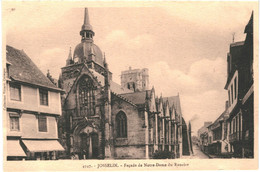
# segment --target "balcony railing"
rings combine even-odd
[[[240,131],[241,132],[236,132],[229,135],[229,139],[231,143],[232,142],[242,140],[242,132]]]

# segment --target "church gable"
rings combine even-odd
[[[60,79],[61,85],[65,92],[66,93],[68,93],[71,89],[72,85],[73,87],[74,82],[76,79],[80,74],[80,72],[83,66],[83,64],[79,64],[77,65],[73,65],[67,66],[63,68],[62,69],[62,74]]]
[[[94,115],[99,113],[97,111],[98,108],[93,107],[94,106],[101,103],[99,100],[101,96],[102,88],[101,81],[98,81],[98,80],[97,76],[94,76],[94,72],[91,71],[84,65],[81,70],[79,75],[78,76],[74,81],[73,85],[71,87],[70,91],[69,91],[65,100],[67,109],[73,109],[77,110],[77,114],[74,115],[78,116],[82,116],[82,114],[80,114],[83,110],[80,104],[85,103],[89,104],[88,102],[84,102],[84,98],[88,100],[90,98],[92,102],[92,109],[91,111],[88,111],[88,108],[84,108],[86,109],[84,110],[89,112],[84,112],[87,114],[90,112]],[[87,92],[90,88],[91,92]],[[83,94],[88,94],[88,97],[87,95]],[[95,97],[95,100],[94,98],[90,97]],[[85,87],[84,89],[82,88]]]
[[[126,100],[122,97],[112,94],[111,108],[112,116],[113,135],[115,139],[115,143],[116,151],[122,153],[123,150],[121,150],[121,146],[129,145],[144,144],[143,133],[144,135],[145,129],[144,127],[143,129],[144,123],[144,112],[139,110],[137,106]]]
[[[124,97],[113,92],[112,91],[111,98],[111,104],[112,106],[117,105],[118,110],[119,109],[121,109],[124,107],[122,106],[123,102],[124,102],[130,105],[131,106],[132,106],[136,108],[138,107],[130,101]]]
[[[98,84],[98,85],[103,86],[105,85],[105,77],[99,73],[94,70],[89,68],[85,65],[83,66],[85,67],[83,67],[80,75],[88,75],[94,79]]]
[[[71,85],[71,89],[68,91],[68,95],[67,96],[68,98],[71,93],[72,92],[76,92],[76,89],[80,79],[85,78],[83,77],[88,77],[93,80],[93,83],[95,87],[102,86],[101,84],[105,82],[104,81],[102,82],[101,83],[102,79],[100,79],[101,77],[98,78],[101,80],[99,81],[97,76],[95,76],[93,71],[89,71],[91,70],[89,69],[84,65],[79,72],[77,77],[74,81],[72,87]]]

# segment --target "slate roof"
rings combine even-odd
[[[204,126],[203,126],[199,129],[198,130],[198,135],[203,134],[201,133],[207,132],[207,127],[211,125],[213,123],[211,122],[204,122]]]
[[[6,60],[11,64],[9,70],[10,74],[10,78],[19,81],[35,85],[61,91],[61,89],[60,89],[53,84],[40,70],[27,55],[23,50],[19,50],[7,45],[6,48]]]
[[[110,81],[110,87],[112,91],[113,92],[119,94],[133,93],[133,91],[129,89],[125,88],[118,84],[112,81]]]
[[[148,97],[151,93],[151,90],[147,90],[146,91],[142,91],[130,93],[122,94],[119,95],[125,98],[133,103],[137,105],[140,105],[145,104],[146,100],[146,92],[147,91],[148,95]]]
[[[131,90],[123,87],[115,82],[111,80],[110,83],[110,87],[111,91],[117,94],[118,94],[130,93],[135,92]],[[104,86],[105,84],[105,77],[94,70],[93,69],[89,69],[94,76],[98,78],[97,79],[100,83],[100,84]]]
[[[230,44],[231,47],[239,46],[243,46],[244,45],[244,41],[238,41],[240,42],[235,42]]]
[[[225,120],[227,119],[229,115],[228,116],[228,112],[226,109],[213,123],[208,126],[208,128],[211,127],[213,129],[217,128],[215,127],[220,121]]]
[[[251,33],[252,35],[253,31],[253,10],[249,21],[245,28],[244,33]]]
[[[112,91],[112,95],[113,95],[127,102],[136,107],[137,106],[130,101],[124,97],[120,95],[113,92]]]

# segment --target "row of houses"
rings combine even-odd
[[[93,43],[94,31],[89,22],[88,10],[85,9],[83,26],[80,32],[81,42],[76,47],[72,56],[71,50],[58,82],[48,72],[46,77],[24,52],[10,46],[6,46],[6,80],[4,92],[6,112],[5,121],[7,160],[52,160],[63,157],[68,158],[72,156],[77,159],[145,159],[154,158],[154,154],[161,152],[167,152],[171,154],[171,158],[178,158],[190,154],[190,134],[181,112],[180,95],[175,96],[159,97],[155,95],[155,88],[149,89],[149,78],[148,69],[132,69],[122,72],[121,85],[114,82],[105,57],[99,47]]]
[[[198,131],[198,136],[200,139],[200,145],[202,150],[210,154],[220,155],[220,156],[224,155],[243,158],[254,158],[254,88],[253,65],[253,11],[251,17],[245,28],[244,32],[246,35],[245,41],[231,43],[229,52],[227,54],[227,80],[224,88],[227,90],[228,96],[228,101],[226,101],[225,109],[221,115],[213,122],[206,122],[204,126]]]

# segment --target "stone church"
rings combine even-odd
[[[68,155],[77,154],[80,159],[147,159],[152,158],[154,153],[166,150],[173,153],[176,159],[182,155],[182,128],[183,122],[179,95],[168,97],[156,97],[154,88],[149,89],[149,76],[148,69],[130,69],[121,73],[121,86],[113,81],[112,73],[109,68],[105,56],[101,50],[94,42],[95,33],[89,21],[88,9],[86,7],[84,15],[84,23],[80,31],[81,41],[74,49],[74,53],[70,52],[66,62],[66,66],[62,68],[62,72],[59,79],[59,85],[65,92],[62,97],[62,117],[59,123],[59,131],[60,139]]]

